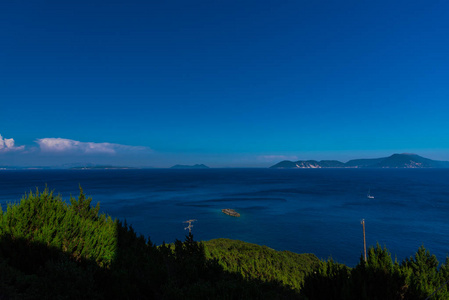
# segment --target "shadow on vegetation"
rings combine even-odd
[[[9,205],[6,212],[0,211],[0,299],[251,299],[294,299],[300,297],[296,292],[278,282],[265,282],[257,279],[245,278],[240,274],[225,271],[216,259],[206,259],[204,245],[193,240],[193,236],[189,234],[184,242],[176,240],[175,244],[156,246],[142,236],[138,236],[130,225],[98,214],[99,206],[90,207],[91,199],[84,196],[82,189],[78,199],[71,199],[70,204],[65,203],[46,189],[43,193],[31,193],[22,199],[21,204]]]
[[[449,299],[449,293],[447,287],[449,276],[448,260],[440,266],[435,256],[430,254],[422,245],[413,257],[406,259],[401,263],[393,262],[390,252],[378,244],[369,249],[367,262],[361,256],[359,264],[355,268],[351,269],[344,265],[336,263],[332,260],[326,262],[316,271],[309,274],[306,278],[301,293],[305,299],[338,299],[359,300],[372,299],[385,300],[408,299],[412,300],[437,299]]]

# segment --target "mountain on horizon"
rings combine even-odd
[[[416,154],[404,153],[401,154],[394,154],[388,157],[368,159],[357,159],[351,160],[345,163],[335,160],[325,160],[319,161],[313,160],[297,161],[295,162],[286,160],[278,163],[269,168],[449,168],[449,161],[438,161],[425,158]]]

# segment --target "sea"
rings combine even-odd
[[[219,238],[235,239],[297,253],[313,253],[321,259],[332,259],[352,267],[359,263],[363,250],[363,232],[361,221],[365,221],[366,242],[369,247],[379,244],[388,248],[393,258],[399,261],[414,255],[422,244],[443,263],[449,253],[449,169],[231,169],[148,169],[70,170],[0,170],[0,204],[5,211],[8,203],[18,203],[26,193],[44,190],[46,186],[68,202],[71,196],[78,197],[80,185],[87,196],[92,197],[92,204],[99,202],[101,212],[123,221],[132,226],[136,232],[150,238],[153,243],[158,244],[184,240],[187,233],[185,221],[194,219],[192,231],[195,240],[201,241]],[[241,217],[232,217],[220,212],[225,208],[231,208],[240,213]],[[367,198],[368,192],[375,198]]]

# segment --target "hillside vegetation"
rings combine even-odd
[[[99,205],[91,206],[92,199],[86,197],[81,189],[79,197],[65,201],[46,189],[42,192],[29,193],[16,204],[9,204],[5,212],[0,209],[0,299],[355,299],[426,299],[449,299],[449,292],[445,284],[449,279],[449,261],[442,265],[422,246],[414,256],[400,263],[393,262],[387,249],[378,246],[370,248],[367,263],[361,259],[359,265],[352,269],[332,261],[320,261],[314,254],[297,254],[286,251],[276,251],[267,247],[226,239],[218,239],[205,242],[196,242],[190,233],[184,241],[176,240],[173,244],[156,246],[148,239],[136,234],[131,226],[99,213]]]
[[[304,282],[305,277],[312,271],[318,269],[321,262],[314,254],[298,254],[287,251],[277,251],[267,247],[235,240],[225,239],[215,239],[204,243],[207,259],[217,259],[220,265],[224,270],[241,274],[246,279],[256,278],[266,282],[278,281],[285,285],[291,286],[299,291]]]

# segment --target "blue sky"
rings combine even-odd
[[[203,163],[215,167],[265,167],[284,159],[338,159],[344,161],[354,158],[387,156],[393,153],[412,152],[435,159],[449,160],[449,4],[442,1],[271,1],[2,1],[0,7],[0,165],[57,165],[83,163],[94,163],[151,167],[168,167],[175,164]]]

